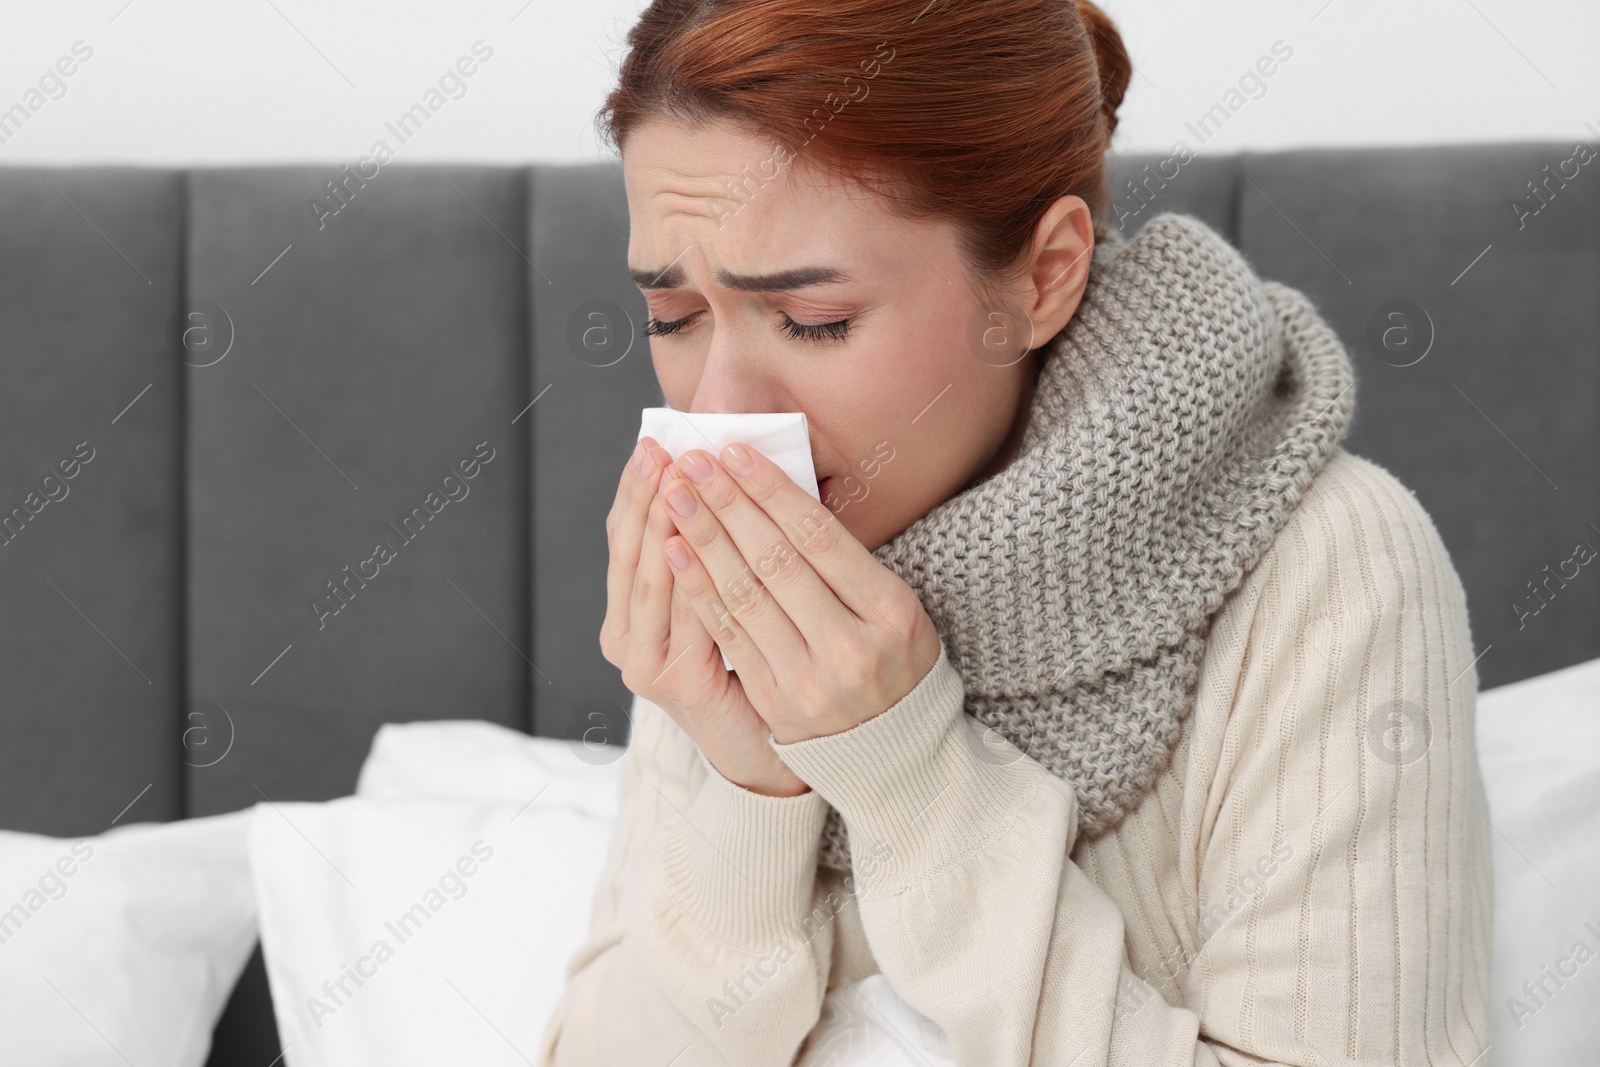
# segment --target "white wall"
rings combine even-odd
[[[366,155],[379,137],[390,143],[396,161],[526,162],[591,160],[601,153],[592,124],[642,0],[451,0],[449,4],[368,0],[84,0],[72,3],[0,0],[0,113],[18,103],[41,104],[0,146],[0,163],[199,165],[347,161]],[[1120,25],[1136,68],[1117,138],[1119,151],[1168,150],[1179,137],[1195,149],[1200,141],[1183,126],[1212,106],[1280,39],[1293,54],[1226,122],[1208,152],[1335,144],[1405,144],[1539,139],[1600,141],[1600,4],[1578,0],[1225,0],[1207,5],[1166,0],[1105,0],[1103,6]],[[411,139],[401,144],[384,126],[416,101],[479,39],[494,53]],[[80,39],[91,52],[54,99],[27,93]]]

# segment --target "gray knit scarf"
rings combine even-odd
[[[1082,840],[1110,831],[1153,788],[1190,713],[1211,618],[1265,552],[1316,474],[1336,450],[1353,414],[1354,370],[1344,346],[1304,294],[1260,277],[1224,237],[1195,217],[1167,212],[1153,218],[1130,240],[1113,230],[1095,244],[1084,298],[1068,325],[1046,345],[1019,452],[1005,468],[960,490],[873,553],[917,592],[964,683],[965,712],[1073,786]],[[848,871],[849,839],[838,810],[829,806],[819,863]]]

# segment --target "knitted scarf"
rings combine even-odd
[[[1153,788],[1190,713],[1211,618],[1269,547],[1312,480],[1336,449],[1353,415],[1354,368],[1339,338],[1300,291],[1260,278],[1227,240],[1196,217],[1167,212],[1151,219],[1130,241],[1113,230],[1095,244],[1084,297],[1069,324],[1045,345],[1019,451],[1003,469],[962,489],[873,552],[917,592],[964,683],[965,712],[1073,786],[1082,840],[1111,830]],[[848,834],[836,808],[828,807],[819,863],[849,870]]]

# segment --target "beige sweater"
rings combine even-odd
[[[897,705],[845,732],[773,748],[813,790],[793,798],[766,797],[728,782],[659,706],[636,699],[621,781],[621,819],[595,896],[587,938],[568,963],[566,988],[541,1044],[538,1067],[786,1067],[819,1036],[824,993],[880,971],[901,998],[943,1028],[962,1066],[1485,1064],[1492,895],[1488,813],[1474,747],[1475,661],[1463,589],[1435,527],[1414,496],[1382,467],[1338,449],[1269,550],[1213,619],[1194,707],[1171,765],[1150,795],[1116,830],[1091,843],[1078,841],[1075,801],[1067,784],[1009,745],[987,758],[947,656]],[[826,799],[840,809],[852,834],[854,883],[815,862]]]

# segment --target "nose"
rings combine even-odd
[[[785,402],[782,388],[765,361],[731,335],[712,339],[695,388],[691,412],[753,413],[794,410],[780,406]]]

